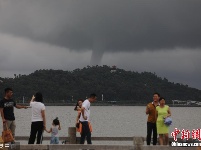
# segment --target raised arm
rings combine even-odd
[[[15,107],[19,109],[23,108],[26,109],[29,107],[25,106],[24,106],[16,104],[16,106]]]
[[[34,102],[35,96],[33,94],[31,101],[30,99],[30,103],[33,102]]]

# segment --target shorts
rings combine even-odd
[[[51,144],[59,144],[59,137],[51,137],[50,145]]]

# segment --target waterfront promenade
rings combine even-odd
[[[80,139],[80,137],[76,137],[76,131],[75,127],[69,127],[68,132],[68,137],[60,137],[60,141],[64,141],[66,142],[65,144],[55,145],[48,145],[50,144],[44,145],[21,145],[17,148],[19,149],[11,149],[14,150],[162,150],[160,149],[167,150],[199,150],[199,147],[177,147],[171,146],[171,142],[173,142],[173,140],[171,137],[169,140],[170,145],[168,146],[158,146],[160,145],[154,146],[147,146],[145,143],[146,138],[144,137],[92,137],[92,141],[131,141],[134,143],[131,145],[85,145],[87,144],[83,145],[78,144]],[[19,141],[27,141],[29,137],[25,136],[16,136],[16,140]],[[42,139],[46,140],[50,140],[50,137],[45,137]],[[178,142],[182,142],[182,140],[178,138]],[[192,142],[192,139],[191,139],[187,142]],[[4,149],[7,150],[12,148],[7,148],[9,149]]]

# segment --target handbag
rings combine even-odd
[[[164,124],[168,126],[172,125],[172,118],[168,117],[164,119]]]
[[[4,142],[5,143],[14,141],[14,139],[12,133],[10,129],[8,129],[7,123],[5,123],[6,129],[7,130],[2,131],[2,138]]]

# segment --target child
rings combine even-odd
[[[58,119],[59,118],[57,118],[53,120],[52,126],[49,131],[45,129],[46,132],[51,133],[51,139],[50,144],[59,144],[59,139],[58,130],[61,130],[60,123]]]
[[[81,113],[81,110],[82,104],[84,100],[80,99],[77,101],[77,103],[74,109],[74,110],[78,112],[78,114],[76,118],[76,125],[75,125],[78,133],[79,131],[80,133],[80,126],[79,128],[80,122],[79,121]]]

